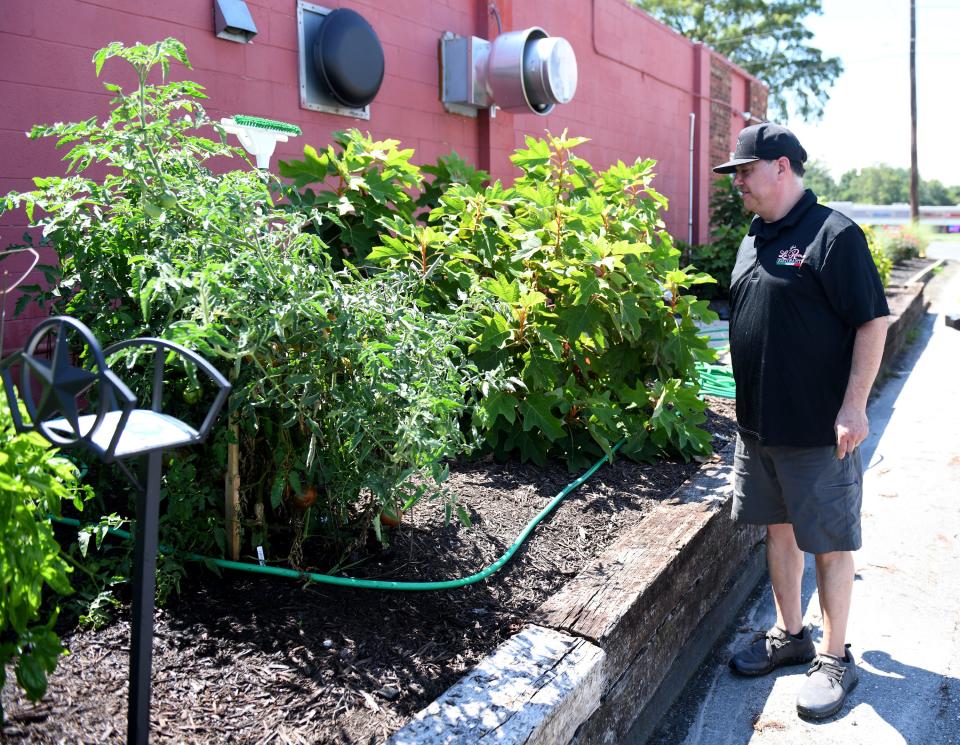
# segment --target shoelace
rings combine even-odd
[[[789,636],[783,636],[770,631],[757,635],[757,639],[765,638],[769,640],[772,646],[777,649],[781,648],[797,640]]]
[[[823,671],[833,683],[840,684],[846,669],[840,664],[824,658],[818,657],[805,675],[809,676],[818,671]]]

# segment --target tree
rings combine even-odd
[[[946,206],[953,205],[957,203],[950,191],[940,180],[933,179],[929,181],[921,180],[919,187],[919,204],[929,206]]]
[[[813,190],[819,199],[824,202],[837,200],[838,194],[838,187],[829,170],[822,162],[815,160],[811,160],[805,164],[805,174],[803,178],[805,186]]]
[[[896,168],[882,163],[870,167],[845,172],[840,178],[838,188],[840,200],[846,201],[885,205],[897,203],[907,203],[909,199],[909,168]]]
[[[770,89],[770,107],[779,119],[786,120],[791,112],[806,120],[819,120],[829,96],[829,90],[844,69],[839,57],[824,57],[821,50],[808,44],[813,35],[802,22],[808,15],[823,13],[820,0],[650,0],[633,0],[644,10],[688,38],[703,42],[767,83]]]
[[[896,168],[882,163],[862,169],[848,171],[841,176],[835,192],[835,199],[846,201],[883,205],[909,202],[910,172],[909,168]],[[960,186],[947,187],[937,179],[927,180],[919,179],[919,201],[921,205],[934,206],[945,206],[960,204]],[[804,183],[812,186],[807,176]]]

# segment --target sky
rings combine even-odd
[[[846,171],[880,163],[909,168],[910,156],[909,0],[823,0],[823,15],[807,17],[807,26],[816,36],[810,43],[830,56],[840,56],[846,69],[831,90],[823,119],[809,124],[793,118],[787,124],[797,135],[811,158],[825,164],[836,178]],[[960,184],[960,0],[916,0],[917,36],[918,156],[920,178],[939,180],[948,186]]]

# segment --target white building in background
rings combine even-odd
[[[906,204],[880,205],[863,204],[848,202],[828,202],[826,205],[846,215],[861,225],[902,225],[910,222],[910,206]],[[960,233],[960,205],[954,206],[921,206],[919,210],[921,223],[932,227],[935,232],[944,233]]]

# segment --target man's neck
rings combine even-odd
[[[767,223],[775,222],[783,218],[792,210],[805,194],[805,190],[802,184],[797,184],[784,193],[783,197],[779,202],[776,209],[765,215],[760,215],[761,219]]]

